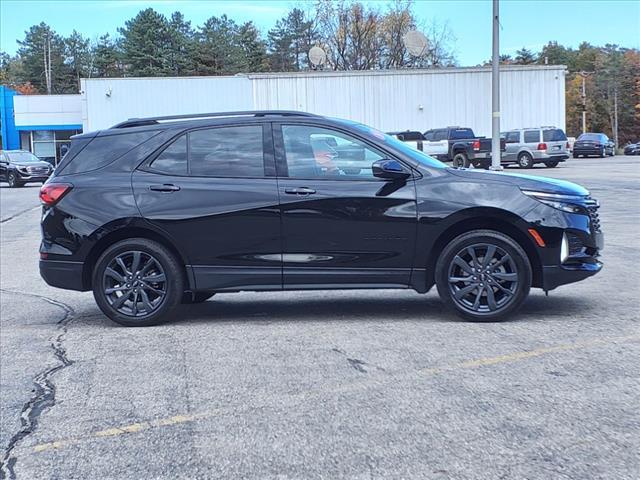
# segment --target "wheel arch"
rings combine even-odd
[[[427,274],[427,289],[435,284],[435,265],[442,251],[449,242],[458,236],[473,230],[492,230],[509,236],[523,248],[530,262],[532,270],[532,287],[542,287],[542,262],[533,241],[526,232],[526,223],[513,213],[493,208],[483,208],[479,209],[473,208],[459,213],[446,229],[437,237],[433,244],[427,260],[426,270]]]
[[[184,277],[185,285],[190,289],[194,288],[194,284],[193,277],[187,267],[188,263],[188,259],[175,245],[168,236],[142,223],[135,222],[122,225],[120,221],[117,224],[103,230],[103,232],[92,246],[87,255],[83,265],[82,280],[83,286],[89,290],[92,286],[92,278],[93,270],[98,259],[107,248],[117,242],[122,240],[134,238],[143,238],[157,242],[167,248],[175,257],[181,265]]]

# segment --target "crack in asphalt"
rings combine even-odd
[[[340,349],[336,348],[332,348],[332,351],[339,353],[345,356],[348,363],[352,367],[356,370],[361,373],[368,373],[368,370],[364,367],[368,366],[372,366],[380,371],[385,371],[384,368],[375,365],[371,365],[364,361],[356,358],[351,358],[347,356],[346,352]]]
[[[37,428],[39,419],[43,412],[56,404],[56,387],[51,379],[54,374],[75,363],[67,357],[67,353],[63,344],[70,321],[74,318],[75,312],[69,305],[40,295],[3,289],[0,290],[2,292],[38,298],[60,308],[64,311],[64,315],[57,323],[57,335],[52,336],[51,345],[54,355],[59,363],[40,372],[33,379],[34,387],[32,396],[23,406],[21,413],[21,428],[11,437],[0,462],[0,479],[8,479],[12,480],[16,478],[15,469],[17,457],[12,454],[18,443],[34,432]]]
[[[38,205],[25,210],[19,212],[6,218],[0,219],[0,224],[4,223],[17,218],[21,216],[22,215],[41,207],[42,206]]]

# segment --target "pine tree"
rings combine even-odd
[[[99,38],[93,50],[93,62],[90,75],[98,77],[119,77],[123,76],[123,69],[120,50],[117,43],[112,40],[109,34],[105,34]]]
[[[169,25],[165,17],[151,8],[139,12],[137,16],[125,23],[125,28],[118,29],[122,37],[123,59],[128,76],[159,76],[171,74],[170,45]]]
[[[21,60],[21,74],[20,83],[30,82],[40,93],[64,93],[68,84],[64,79],[68,77],[69,71],[65,63],[64,53],[65,47],[63,39],[43,22],[33,26],[25,33],[25,39],[17,42],[20,46],[18,53]]]
[[[527,49],[528,48],[523,47],[523,48],[517,51],[515,58],[515,63],[521,65],[527,65],[535,63],[536,57],[534,53]]]
[[[180,76],[193,75],[195,71],[195,67],[193,59],[194,53],[194,32],[189,21],[185,21],[183,14],[177,11],[172,14],[168,24],[169,46],[169,66],[172,75]]]

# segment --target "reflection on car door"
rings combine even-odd
[[[179,137],[153,160],[133,174],[133,184],[137,205],[143,217],[167,234],[185,255],[194,276],[197,288],[201,290],[232,290],[237,287],[263,289],[279,289],[282,285],[280,222],[277,183],[273,161],[270,125],[246,124],[194,130]]]
[[[413,179],[396,182],[386,182],[373,176],[371,164],[387,155],[346,132],[310,125],[273,124],[278,177],[283,239],[283,283],[286,288],[315,288],[331,284],[354,286],[408,285],[410,279],[416,232],[416,200]]]

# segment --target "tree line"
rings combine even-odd
[[[66,38],[44,22],[29,28],[14,57],[0,53],[0,73],[3,83],[8,83],[27,93],[73,93],[79,90],[79,78],[108,77],[231,75],[244,72],[297,71],[312,69],[307,53],[314,45],[323,48],[328,55],[324,69],[347,70],[398,68],[409,66],[450,66],[456,64],[452,48],[453,37],[447,24],[421,24],[415,16],[412,0],[396,0],[386,5],[339,0],[317,0],[309,9],[291,8],[264,36],[253,22],[239,23],[225,15],[211,17],[195,28],[178,10],[167,17],[150,8],[141,11],[118,29],[117,35],[106,34],[92,41],[75,30]],[[429,37],[429,46],[422,57],[416,59],[409,54],[402,40],[404,33],[417,28],[424,29]]]
[[[251,22],[239,23],[225,15],[213,16],[195,27],[178,10],[167,17],[148,7],[127,21],[114,35],[108,33],[91,40],[75,30],[67,37],[57,34],[52,27],[43,22],[26,31],[15,56],[0,52],[0,82],[24,93],[78,93],[80,78],[113,77],[232,75],[237,73],[302,71],[312,69],[307,53],[312,46],[320,46],[327,54],[324,70],[357,70],[453,66],[457,64],[453,46],[455,39],[447,24],[423,23],[417,19],[412,0],[393,0],[386,4],[348,0],[317,0],[306,8],[293,7],[264,34]],[[566,81],[567,134],[577,136],[582,130],[582,110],[586,108],[587,130],[604,132],[613,138],[617,129],[620,145],[640,138],[640,51],[614,45],[594,46],[584,42],[575,50],[551,41],[537,53],[524,48],[512,55],[501,55],[502,64],[560,64],[568,66]],[[417,28],[427,35],[428,48],[418,59],[410,55],[403,42],[404,34]],[[586,96],[582,96],[583,74]]]

